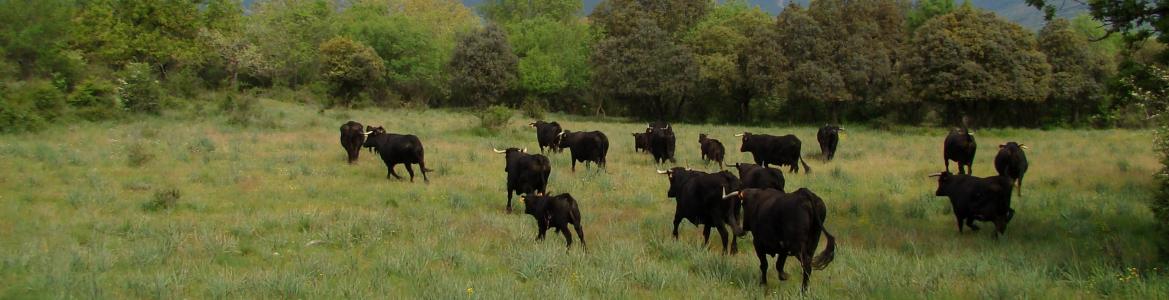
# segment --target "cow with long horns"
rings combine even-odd
[[[837,125],[827,125],[827,124],[818,130],[817,139],[821,149],[822,154],[825,160],[830,161],[834,158],[837,148],[840,136],[841,133],[845,131],[845,129]]]
[[[677,167],[668,170],[658,170],[659,174],[668,175],[670,185],[666,196],[676,198],[676,209],[674,217],[672,235],[676,240],[679,235],[679,226],[682,220],[688,220],[696,226],[703,226],[704,247],[709,243],[711,228],[718,229],[723,247],[722,252],[738,253],[736,243],[728,243],[728,238],[736,239],[726,231],[725,225],[732,223],[732,219],[727,217],[729,212],[733,209],[729,202],[721,201],[720,196],[724,195],[726,191],[739,189],[740,184],[739,179],[729,172],[708,173]]]
[[[648,124],[647,133],[649,136],[649,150],[655,159],[655,163],[660,164],[665,163],[667,160],[671,162],[676,162],[674,154],[676,145],[676,137],[670,124],[663,122],[654,122]]]
[[[560,125],[556,122],[535,121],[537,122],[529,123],[530,126],[536,129],[537,140],[541,153],[544,153],[546,147],[552,152],[561,152],[562,150],[556,142],[558,135],[563,131]]]
[[[392,178],[403,179],[394,170],[394,166],[398,164],[404,164],[406,169],[410,176],[410,181],[413,182],[414,178],[414,172],[411,164],[418,164],[424,180],[428,182],[427,172],[432,170],[426,168],[425,163],[423,146],[417,136],[387,133],[383,127],[377,127],[367,126],[367,138],[363,146],[371,148],[377,151],[380,155],[388,170],[387,178]]]
[[[551,170],[551,166],[548,158],[540,154],[531,155],[526,153],[527,149],[509,148],[503,150],[493,149],[495,153],[504,154],[505,160],[505,171],[507,174],[507,200],[506,210],[508,213],[512,212],[512,200],[513,194],[528,194],[541,195],[546,192],[548,180]]]
[[[578,161],[584,162],[587,168],[589,162],[596,163],[597,166],[603,168],[606,162],[606,158],[609,142],[605,134],[599,131],[585,132],[572,132],[565,130],[558,135],[558,145],[563,148],[569,148],[571,153],[572,171],[575,172],[575,166]]]

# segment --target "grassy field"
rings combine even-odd
[[[769,287],[759,287],[757,262],[748,239],[737,256],[718,255],[721,246],[701,247],[701,230],[684,221],[679,242],[670,237],[674,200],[665,197],[667,184],[646,154],[634,153],[630,132],[645,128],[641,123],[598,122],[573,116],[551,115],[569,130],[602,130],[610,136],[609,168],[569,171],[568,154],[549,155],[553,165],[549,188],[554,192],[571,192],[581,203],[589,251],[566,251],[559,235],[535,243],[535,222],[525,214],[505,215],[503,158],[490,150],[512,146],[537,151],[534,133],[520,117],[496,135],[478,129],[473,115],[444,111],[383,110],[327,111],[266,100],[262,125],[238,128],[217,114],[144,118],[133,122],[62,124],[41,133],[0,137],[0,298],[534,298],[538,297],[641,298],[719,298],[799,295],[798,281],[779,282],[772,270]],[[826,270],[814,272],[808,296],[819,298],[1112,298],[1169,299],[1169,281],[1155,255],[1154,233],[1148,208],[1157,163],[1147,130],[979,130],[975,175],[991,175],[995,145],[1011,140],[1029,144],[1031,165],[1022,195],[1013,201],[1017,214],[1003,239],[995,241],[988,230],[958,235],[946,198],[932,196],[936,183],[925,176],[942,169],[941,146],[946,129],[917,128],[883,131],[852,127],[832,163],[808,158],[812,174],[786,174],[788,188],[808,187],[824,198],[829,210],[826,226],[838,239],[837,259]],[[357,165],[348,166],[338,140],[338,126],[349,119],[419,136],[425,145],[431,183],[386,180],[384,164],[376,156],[364,151]],[[805,156],[816,154],[815,127],[773,128],[677,124],[679,165],[711,169],[699,161],[697,133],[707,133],[727,144],[729,162],[750,161],[732,135],[742,131],[777,134],[793,133],[803,139]],[[791,258],[787,272],[798,273]]]

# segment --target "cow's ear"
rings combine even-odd
[[[1001,149],[1005,147],[1005,144],[1001,144],[997,147],[999,147],[999,149]]]

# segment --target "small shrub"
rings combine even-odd
[[[130,167],[139,167],[144,165],[153,159],[153,154],[141,143],[133,143],[127,147],[127,162]]]
[[[244,95],[227,94],[223,101],[220,104],[220,109],[228,118],[228,123],[232,125],[248,126],[253,124],[261,118],[260,109],[257,104],[258,101],[253,97]]]
[[[13,97],[4,91],[4,87],[0,84],[0,132],[5,133],[16,133],[37,131],[44,128],[47,123],[42,116],[36,113],[32,105],[24,99]]]
[[[168,72],[168,75],[164,84],[166,90],[169,94],[178,96],[184,98],[194,98],[202,88],[202,80],[194,70],[190,68],[183,68],[174,72]]]
[[[153,197],[142,205],[142,209],[146,211],[151,211],[168,210],[174,208],[181,196],[180,190],[172,188],[156,191],[153,195]]]
[[[161,111],[162,91],[159,81],[156,79],[152,69],[148,64],[140,63],[129,63],[118,80],[117,93],[119,99],[124,108],[130,112],[158,114]]]
[[[481,127],[492,130],[497,130],[503,128],[509,121],[512,115],[512,111],[505,106],[499,105],[494,105],[487,108],[479,114],[480,122]]]
[[[52,121],[64,115],[66,106],[65,95],[55,86],[49,82],[41,81],[30,81],[18,86],[19,88],[13,91],[13,97],[30,101],[36,113],[47,121]]]
[[[120,113],[116,99],[117,93],[116,88],[113,83],[103,80],[87,79],[76,86],[73,93],[69,95],[67,100],[69,105],[75,110],[76,115],[84,119],[92,121],[117,118]]]
[[[547,110],[547,106],[546,102],[540,99],[533,97],[526,97],[522,105],[521,110],[525,116],[535,119],[543,119]]]

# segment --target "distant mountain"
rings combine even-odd
[[[1005,19],[1018,23],[1030,29],[1037,30],[1045,24],[1042,12],[1025,4],[1022,0],[970,0],[974,6],[994,12]],[[773,15],[778,14],[787,3],[794,1],[806,6],[810,0],[747,0],[752,4]],[[1072,17],[1086,11],[1086,7],[1074,1],[1064,1],[1066,6],[1059,9],[1058,14],[1064,17]],[[585,14],[590,12],[603,0],[582,0]],[[486,0],[461,0],[463,4],[473,8]],[[246,7],[258,0],[242,0]],[[340,2],[345,2],[345,0],[336,0]],[[962,0],[955,0],[960,4]]]

